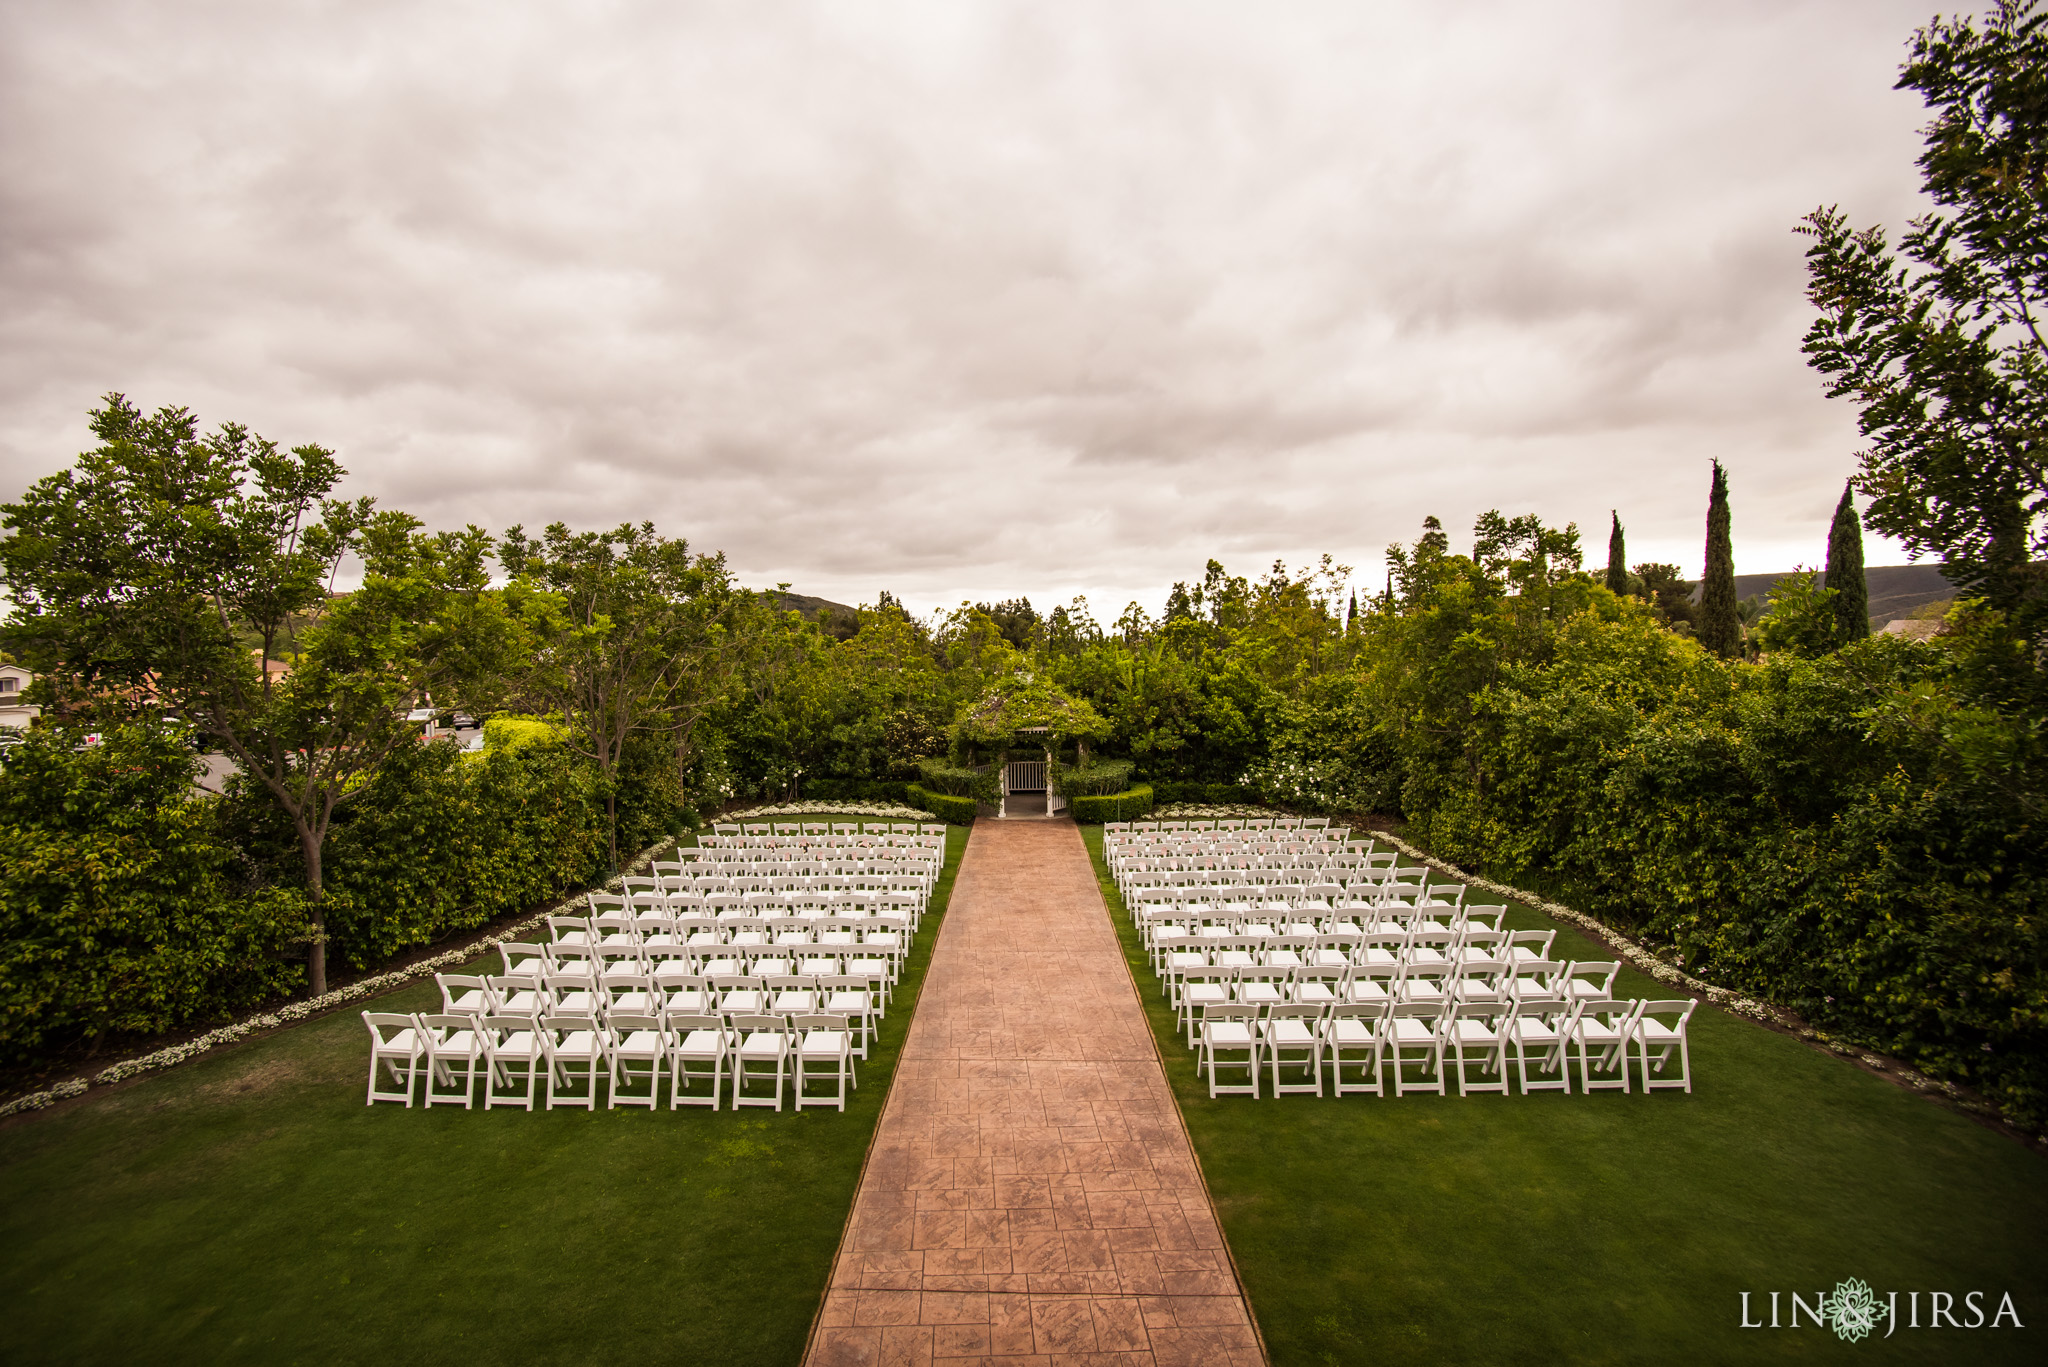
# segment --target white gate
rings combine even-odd
[[[1004,768],[1003,790],[1006,794],[1012,792],[1045,792],[1048,788],[1046,770],[1048,765],[1043,761],[1008,762]]]

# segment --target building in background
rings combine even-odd
[[[40,713],[40,707],[23,703],[22,698],[35,676],[24,667],[12,664],[0,664],[0,727],[25,730]]]

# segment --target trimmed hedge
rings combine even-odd
[[[231,1016],[301,985],[308,926],[302,891],[286,887],[251,896],[233,896],[233,851],[222,838],[216,801],[192,797],[198,759],[181,737],[144,726],[111,729],[99,745],[74,749],[78,736],[51,728],[31,729],[0,766],[0,1062],[22,1064],[47,1049],[113,1034],[152,1032]]]
[[[238,776],[223,799],[194,792],[198,760],[183,737],[139,726],[110,729],[101,745],[74,749],[78,736],[56,728],[35,728],[0,766],[0,1062],[19,1065],[55,1049],[112,1035],[145,1034],[223,1020],[303,987],[308,924],[299,845],[275,804]],[[408,947],[433,942],[602,879],[611,855],[606,789],[591,765],[556,744],[501,745],[478,755],[441,743],[402,748],[338,813],[323,856],[331,963],[372,969]],[[680,820],[672,758],[660,744],[635,742],[615,779],[620,849],[640,849]]]
[[[1181,804],[1214,805],[1266,805],[1255,789],[1247,785],[1169,780],[1159,780],[1152,783],[1157,803],[1161,805]]]
[[[919,805],[910,800],[910,789],[915,785],[902,781],[821,778],[805,780],[802,785],[802,798],[807,801],[826,801],[891,802],[909,805]]]
[[[977,805],[973,799],[930,791],[917,784],[907,785],[907,805],[929,811],[949,824],[971,826],[977,816]]]
[[[1096,796],[1080,796],[1070,800],[1070,811],[1077,822],[1093,824],[1134,819],[1150,811],[1155,803],[1153,786],[1140,783],[1124,793]]]

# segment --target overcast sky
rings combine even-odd
[[[1148,3],[712,4],[8,3],[0,12],[0,496],[9,498],[89,445],[84,414],[106,390],[338,450],[354,491],[443,524],[604,526],[641,518],[728,556],[745,581],[867,603],[886,587],[917,608],[1026,593],[1042,608],[1085,591],[1105,621],[1219,558],[1239,573],[1331,552],[1376,586],[1383,548],[1437,514],[1463,549],[1474,515],[1490,507],[1579,523],[1601,565],[1610,506],[1627,523],[1631,556],[1700,568],[1710,458],[1730,466],[1739,572],[1814,564],[1858,443],[1851,407],[1825,398],[1797,348],[1809,318],[1796,220],[1824,202],[1897,228],[1916,208],[1919,101],[1891,88],[1922,3]],[[1873,537],[1871,564],[1905,558]]]

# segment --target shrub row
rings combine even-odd
[[[1140,784],[1122,793],[1106,795],[1076,797],[1071,800],[1070,811],[1077,822],[1092,824],[1135,819],[1150,811],[1155,804],[1153,786]]]
[[[1151,785],[1159,805],[1186,804],[1213,805],[1260,805],[1263,801],[1256,790],[1246,785],[1223,783],[1208,783],[1172,780],[1152,780]]]
[[[1414,831],[1440,855],[1548,893],[1662,947],[1695,975],[1790,1007],[1822,1029],[1896,1054],[1928,1072],[1981,1087],[2028,1127],[2048,1126],[2048,846],[2022,761],[2033,744],[2030,718],[1957,708],[1942,695],[1947,666],[1932,648],[1880,637],[1815,660],[1776,655],[1762,666],[1727,666],[1670,637],[1587,616],[1566,625],[1556,666],[1518,671],[1480,699],[1458,763],[1419,771],[1442,781],[1420,802],[1413,770],[1408,786]]]
[[[917,785],[901,781],[820,778],[803,780],[802,795],[805,800],[871,802],[875,803],[890,802],[908,805],[921,805],[911,801],[910,790]]]
[[[75,737],[53,729],[34,730],[0,770],[0,1062],[25,1063],[45,1051],[114,1034],[154,1033],[227,1018],[303,986],[309,922],[299,846],[275,805],[237,780],[221,798],[194,795],[197,761],[183,740],[142,726],[111,731],[100,746],[74,749]],[[476,927],[602,878],[611,860],[608,795],[617,797],[620,849],[642,848],[671,827],[679,814],[672,771],[658,745],[632,752],[609,786],[589,764],[554,744],[539,743],[465,755],[445,743],[403,750],[339,811],[323,859],[331,961],[371,969],[405,949]]]
[[[910,806],[931,812],[941,820],[953,825],[972,826],[977,814],[977,805],[973,799],[928,790],[919,785],[908,785],[907,801]]]

